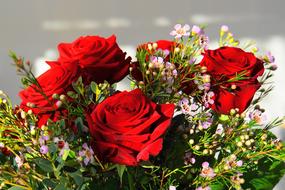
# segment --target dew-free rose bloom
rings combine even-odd
[[[163,137],[170,125],[175,106],[172,104],[163,104],[159,105],[153,102],[146,97],[140,89],[135,89],[137,90],[120,92],[106,99],[96,107],[92,113],[87,118],[91,135],[93,137],[95,150],[100,158],[103,160],[126,165],[136,165],[141,161],[145,161],[149,160],[149,157],[158,155],[162,148],[163,141]]]
[[[34,114],[38,116],[39,121],[38,122],[38,126],[40,127],[43,125],[45,125],[48,119],[56,120],[60,114],[58,110],[58,106],[57,101],[52,98],[53,94],[59,94],[57,95],[66,94],[68,90],[72,90],[72,83],[76,81],[80,75],[80,69],[76,63],[70,62],[47,62],[51,68],[37,78],[37,81],[40,87],[40,88],[35,85],[34,84],[21,91],[20,91],[19,95],[22,100],[20,107],[25,111],[32,110]],[[40,93],[41,90],[44,94]],[[28,106],[32,104],[34,106]]]
[[[261,84],[258,82],[257,78],[263,74],[264,70],[263,61],[259,59],[252,53],[246,52],[239,48],[233,47],[222,47],[215,50],[206,50],[203,58],[200,64],[202,66],[206,66],[208,74],[210,74],[211,78],[212,89],[215,94],[215,102],[212,106],[213,109],[219,113],[228,114],[232,108],[238,108],[240,113],[244,111],[249,105],[256,91],[260,88]],[[234,82],[225,82],[231,79],[242,73],[244,73],[243,75],[244,79]],[[234,86],[234,88],[230,87]]]
[[[58,46],[59,56],[58,60],[62,62],[63,61],[72,61],[76,63],[80,66],[82,70],[82,74],[85,82],[94,81],[98,83],[102,83],[106,80],[110,83],[114,83],[119,81],[128,75],[129,70],[129,66],[131,59],[130,57],[126,58],[126,54],[120,48],[116,42],[116,38],[113,34],[110,38],[105,38],[98,36],[84,36],[80,37],[71,43],[60,43]]]

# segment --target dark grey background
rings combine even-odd
[[[263,105],[268,111],[268,117],[271,118],[278,115],[285,115],[285,101],[284,97],[285,68],[284,64],[285,58],[285,28],[284,24],[285,14],[284,10],[285,4],[285,0],[205,0],[201,1],[193,0],[143,0],[139,1],[135,0],[106,0],[102,1],[92,0],[10,0],[1,2],[0,10],[0,89],[8,92],[14,103],[19,103],[19,99],[17,96],[20,86],[15,70],[11,65],[11,61],[8,56],[8,51],[13,50],[19,54],[24,56],[32,61],[46,59],[38,57],[56,57],[50,55],[48,49],[55,50],[58,43],[65,41],[69,42],[81,35],[97,35],[108,36],[116,33],[118,42],[121,45],[132,54],[136,45],[143,42],[161,39],[170,39],[169,33],[173,25],[179,22],[187,23],[191,25],[196,24],[208,24],[207,31],[213,42],[218,36],[218,31],[221,24],[225,24],[229,25],[235,36],[241,39],[253,38],[258,43],[259,47],[270,50],[275,54],[277,64],[279,65],[279,69],[276,73],[275,77],[276,87],[274,93],[264,101]],[[284,129],[275,130],[281,138]]]

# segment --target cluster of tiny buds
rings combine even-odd
[[[175,47],[177,48],[174,48],[174,53],[179,53],[181,49],[179,47]]]
[[[255,140],[253,138],[249,138],[251,137],[247,134],[244,135],[242,135],[241,134],[240,139],[236,144],[238,147],[242,148],[242,150],[246,151],[246,148],[245,147],[249,148],[250,150],[251,148],[254,144]]]
[[[201,74],[202,73],[206,73],[207,71],[207,67],[206,66],[202,66],[200,69]]]
[[[61,107],[62,105],[62,101],[63,103],[66,99],[66,96],[64,94],[60,95],[56,94],[53,94],[52,97],[53,99],[57,100],[59,100],[55,103],[57,108]]]
[[[207,74],[205,74],[201,77],[203,78],[203,83],[210,83],[211,79],[211,76]]]
[[[26,106],[31,108],[35,108],[36,106],[34,103],[28,102],[27,101]]]
[[[252,53],[257,53],[259,50],[259,48],[257,47],[253,47],[251,50]]]
[[[231,181],[238,186],[237,189],[241,189],[240,185],[245,183],[245,182],[244,178],[241,178],[242,174],[236,174],[238,175],[231,176]]]
[[[230,111],[230,115],[233,116],[237,117],[238,118],[245,118],[246,116],[246,114],[244,112],[240,114],[239,113],[239,108],[234,108],[236,109],[231,109]]]
[[[54,99],[64,101],[66,100],[66,95],[62,94],[61,95],[55,94],[53,94],[52,97]]]
[[[151,50],[149,51],[157,49],[158,45],[157,43],[153,43],[151,44],[147,44],[148,48],[148,50]]]
[[[202,154],[205,155],[212,155],[214,153],[212,149],[211,149],[209,144],[204,144],[205,149],[202,151]],[[201,146],[197,144],[198,145],[194,145],[193,148],[194,150],[199,151],[201,148]],[[191,139],[188,141],[190,145],[193,145],[195,143],[194,139]]]

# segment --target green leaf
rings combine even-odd
[[[82,174],[80,171],[80,170],[75,171],[77,172],[69,173],[69,174],[73,179],[75,181],[76,185],[81,186],[83,183],[84,182]]]
[[[68,96],[74,99],[78,98],[78,94],[77,94],[72,91],[68,91],[67,94]]]
[[[135,190],[136,188],[135,187],[135,183],[133,177],[134,179],[134,176],[128,172],[128,178],[129,190]]]
[[[118,173],[118,174],[120,178],[120,182],[122,185],[122,181],[123,175],[126,170],[126,166],[125,165],[121,165],[117,164],[116,166]]]
[[[76,127],[81,131],[83,130],[84,126],[83,121],[81,117],[77,117],[79,118],[76,118],[75,123]]]
[[[62,178],[61,176],[60,181],[57,185],[54,190],[70,190],[72,189],[68,188],[68,184],[69,180],[67,178],[63,177]]]
[[[263,178],[259,179],[254,179],[249,182],[254,186],[254,189],[256,190],[271,190],[275,187],[271,184],[270,180],[269,182],[266,178]]]
[[[38,167],[39,166],[44,172],[53,172],[53,168],[51,162],[48,160],[41,158],[35,158],[34,161]]]
[[[64,162],[67,158],[69,154],[70,149],[69,151],[69,149],[65,149],[63,155],[62,156],[62,160],[64,160]]]
[[[59,182],[54,179],[50,179],[46,178],[44,179],[43,179],[42,183],[46,186],[51,188],[54,189],[58,183]]]
[[[65,185],[61,183],[59,183],[55,188],[54,190],[70,190],[70,188],[65,187]]]
[[[258,164],[254,167],[249,168],[248,167],[247,172],[243,173],[243,177],[244,177],[246,183],[241,186],[245,189],[249,188],[265,190],[268,189],[273,189],[273,188],[279,181],[283,176],[285,172],[285,163],[282,161],[277,160],[269,157],[270,156],[266,156],[258,161]]]
[[[57,148],[57,147],[53,141],[48,147],[49,147],[49,151],[51,154],[56,153],[58,149]]]
[[[93,80],[90,85],[90,87],[93,93],[96,94],[97,85]]]
[[[76,157],[76,153],[74,151],[70,150],[68,156],[71,158],[75,158]]]
[[[8,189],[9,190],[24,190],[24,188],[19,187],[15,186]]]
[[[222,114],[219,118],[219,120],[224,122],[229,120],[229,116],[227,115]]]
[[[210,188],[214,190],[222,190],[226,189],[223,183],[219,182],[214,182],[214,183],[210,185]]]

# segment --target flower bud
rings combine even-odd
[[[248,139],[245,143],[246,146],[251,146],[251,141],[249,140]]]
[[[230,169],[228,165],[225,165],[224,168],[224,170],[229,170]]]
[[[175,53],[179,53],[180,49],[181,48],[176,47],[174,50]]]
[[[235,109],[231,109],[230,111],[230,115],[234,115],[236,112],[236,110]]]
[[[33,103],[28,102],[27,105],[27,106],[31,108],[35,108],[37,106]]]
[[[256,47],[253,47],[251,50],[252,53],[255,53],[259,51],[260,50]]]
[[[56,107],[59,108],[62,106],[62,101],[57,101],[56,103]]]
[[[231,87],[232,90],[234,90],[238,87],[234,84],[232,84]]]
[[[36,130],[34,129],[33,128],[30,132],[33,137],[36,133]]]
[[[146,45],[148,46],[148,50],[150,50],[151,52],[152,48],[152,45],[150,44]]]
[[[236,160],[236,158],[237,158],[235,154],[231,154],[230,156],[230,160]]]
[[[211,80],[210,75],[203,75],[203,82],[206,83],[210,83]]]
[[[205,66],[203,66],[200,68],[201,72],[202,73],[206,73],[207,71],[207,67]]]
[[[45,126],[47,125],[42,125],[41,128],[41,130],[45,131],[45,130],[49,129]]]
[[[203,130],[203,126],[201,125],[199,125],[198,128],[201,132]]]
[[[261,140],[266,140],[267,138],[267,134],[263,134],[261,137]]]
[[[189,142],[190,145],[194,144],[194,140],[192,139],[190,139]]]
[[[243,145],[243,143],[239,141],[238,143],[237,141],[237,146],[240,147],[244,146]]]
[[[194,148],[195,150],[199,150],[200,148],[200,146],[199,145],[195,145]]]
[[[24,119],[26,118],[26,113],[23,111],[21,111],[21,118]]]
[[[149,69],[150,68],[153,68],[154,66],[154,64],[152,62],[148,64]]]
[[[229,27],[226,25],[222,25],[220,30],[222,31],[220,32],[224,32],[224,33],[229,31]]]
[[[208,149],[204,149],[203,152],[204,155],[207,155],[209,153]]]
[[[67,98],[66,97],[63,93],[62,95],[59,96],[61,97],[59,97],[61,101],[63,101]]]
[[[157,43],[153,43],[152,46],[154,50],[158,47],[158,44]]]
[[[59,95],[55,93],[55,94],[52,95],[53,100],[54,99],[58,99],[59,97]]]

